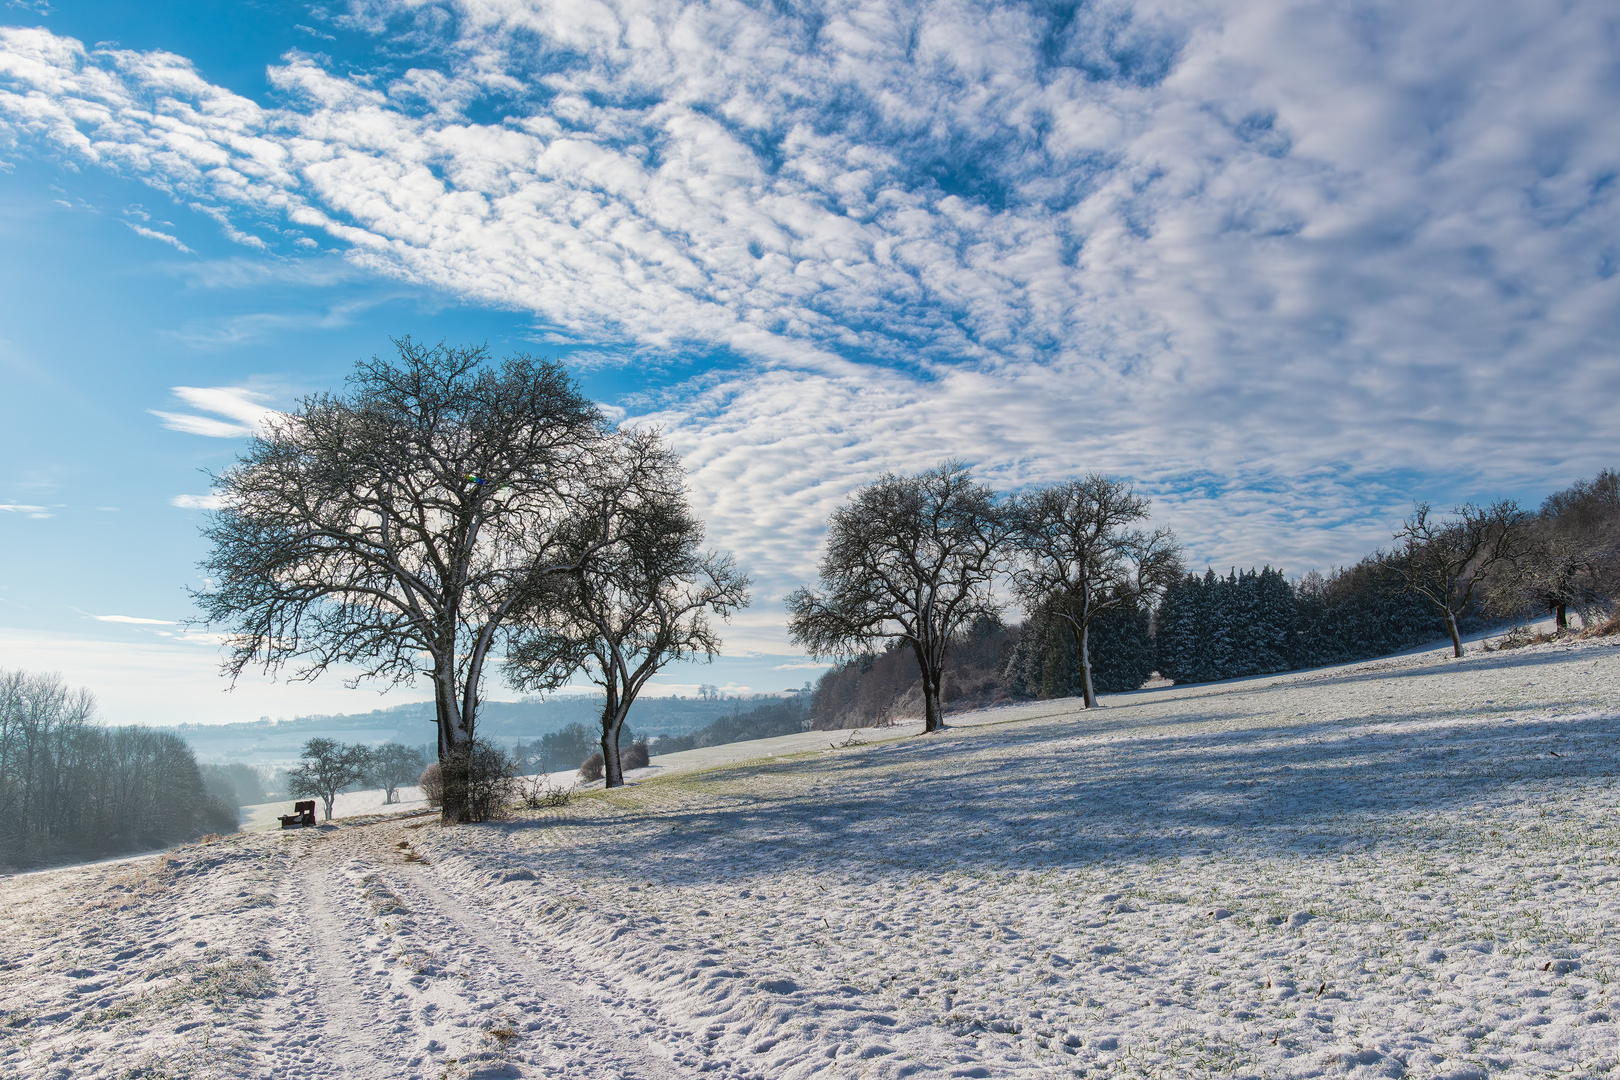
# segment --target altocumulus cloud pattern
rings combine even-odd
[[[0,133],[11,146],[133,176],[213,215],[240,244],[275,252],[338,246],[357,264],[490,305],[532,312],[548,338],[602,363],[693,363],[689,379],[629,404],[638,418],[663,424],[690,458],[714,536],[754,553],[767,584],[808,572],[821,519],[852,485],[887,467],[914,468],[959,454],[1007,486],[1096,468],[1136,476],[1209,557],[1339,558],[1320,529],[1347,523],[1375,539],[1423,483],[1472,494],[1613,465],[1620,293],[1615,177],[1620,174],[1620,32],[1612,3],[982,3],[488,2],[355,6],[338,21],[410,50],[411,60],[369,72],[302,53],[281,58],[264,102],[209,84],[185,56],[98,48],[39,29],[0,29]]]

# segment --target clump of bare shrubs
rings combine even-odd
[[[647,742],[643,740],[633,742],[628,748],[621,752],[621,764],[623,769],[627,770],[647,767],[650,762],[650,754]]]
[[[562,808],[568,806],[575,792],[574,786],[564,787],[551,784],[546,776],[543,774],[533,777],[523,796],[525,805],[530,809]]]
[[[620,764],[623,771],[647,767],[650,761],[650,753],[647,742],[642,738],[620,750]],[[582,781],[589,782],[603,779],[605,772],[605,761],[601,751],[596,751],[581,764],[578,774]]]
[[[429,807],[435,809],[442,807],[443,799],[443,782],[439,762],[432,762],[424,768],[418,779],[418,787],[422,792]]]
[[[1484,647],[1485,651],[1509,650],[1558,641],[1592,639],[1620,634],[1620,611],[1600,621],[1596,620],[1578,631],[1569,629],[1537,632],[1524,623],[1514,626],[1494,642],[1487,642]]]
[[[417,781],[430,807],[443,809],[448,805],[451,811],[447,816],[450,820],[468,822],[499,820],[519,795],[520,785],[518,761],[504,749],[483,739],[475,739],[470,747],[456,751],[444,760],[427,765]]]
[[[1589,629],[1583,630],[1580,636],[1584,638],[1620,635],[1620,611],[1618,611],[1600,623],[1596,623]]]

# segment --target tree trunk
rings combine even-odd
[[[1554,604],[1555,612],[1555,627],[1558,632],[1562,632],[1568,629],[1567,614],[1567,605],[1562,603]]]
[[[1464,651],[1457,624],[1455,614],[1448,609],[1446,615],[1446,624],[1454,649],[1454,654],[1457,659],[1463,657]]]
[[[469,718],[462,714],[456,683],[453,658],[436,663],[434,673],[435,699],[438,727],[440,773],[442,785],[441,824],[452,825],[470,820],[468,770],[470,766],[471,733],[468,729]]]
[[[941,702],[942,676],[943,664],[934,664],[927,649],[913,639],[912,644],[914,655],[918,662],[924,701],[924,733],[939,731],[945,727]]]
[[[937,732],[945,727],[940,699],[940,688],[937,680],[931,680],[925,677],[923,684],[925,715],[925,732]]]
[[[1079,627],[1077,636],[1079,641],[1079,662],[1084,708],[1096,708],[1098,704],[1093,682],[1089,652],[1089,623],[1082,623]]]
[[[605,784],[605,788],[615,788],[624,785],[623,772],[619,751],[618,740],[620,725],[613,722],[611,718],[604,717],[604,730],[600,743],[603,755]]]

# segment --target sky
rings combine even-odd
[[[621,2],[518,0],[143,5],[9,0],[0,24],[0,666],[56,671],[97,693],[108,722],[209,722],[372,709],[427,692],[247,679],[226,693],[214,635],[193,620],[210,474],[229,468],[264,414],[341,385],[359,358],[390,354],[398,335],[560,358],[614,417],[660,427],[686,460],[694,506],[757,584],[714,665],[669,671],[660,693],[781,691],[822,671],[787,642],[781,597],[813,579],[825,518],[863,482],[956,457],[1004,492],[1098,471],[1130,479],[1186,544],[1191,565],[1331,569],[1382,545],[1413,503],[1541,497],[1620,461],[1620,11],[1602,2],[1347,3]]]

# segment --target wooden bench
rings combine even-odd
[[[295,802],[294,814],[280,816],[281,828],[286,829],[305,826],[312,826],[316,824],[314,800]]]

